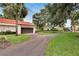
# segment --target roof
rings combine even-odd
[[[1,18],[0,19],[0,23],[12,24],[16,24],[16,20],[9,19]],[[29,22],[19,21],[18,20],[18,24],[22,26],[33,26],[33,24]]]

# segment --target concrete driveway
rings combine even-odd
[[[15,45],[17,46],[12,46],[6,49],[4,49],[0,50],[0,56],[44,56],[44,53],[47,47],[48,41],[54,36],[56,36],[56,34],[50,35],[45,35],[31,34],[27,34],[30,35],[32,38],[31,39],[27,41],[20,44]]]

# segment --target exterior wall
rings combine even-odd
[[[7,31],[16,32],[16,25],[12,24],[8,24],[0,23],[0,32],[6,32]],[[23,32],[20,32],[24,29],[22,28],[26,28],[23,30],[28,33],[29,33],[29,32],[34,34],[35,32],[35,27],[33,26],[27,26],[21,27],[19,24],[18,27],[17,34],[21,35],[20,34]]]
[[[3,31],[5,32],[8,31],[16,32],[16,30],[15,26],[5,25],[0,25],[0,32]]]
[[[79,26],[77,25],[75,25],[75,32],[79,32]],[[72,32],[74,32],[74,27],[72,25]]]
[[[52,28],[51,23],[46,23],[43,29],[46,30],[51,30]]]
[[[57,26],[54,28],[61,31],[62,30],[63,32],[63,28],[61,27]]]

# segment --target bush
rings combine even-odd
[[[4,32],[0,32],[0,35],[4,35],[5,33]]]
[[[10,42],[8,41],[6,37],[2,36],[0,38],[0,48],[5,48],[9,46],[10,46]]]
[[[38,29],[37,28],[36,33],[38,32],[42,32],[44,30]]]
[[[12,32],[8,30],[9,31],[4,32],[0,32],[0,35],[6,35],[11,34],[15,34],[15,32]]]
[[[50,29],[53,31],[58,31],[56,28],[52,28],[54,29]]]
[[[71,31],[67,28],[64,28],[64,31]]]
[[[6,36],[8,34],[15,34],[15,32],[12,32],[8,30],[8,31],[5,32]]]

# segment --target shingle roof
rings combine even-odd
[[[12,24],[16,24],[16,20],[7,19],[3,18],[0,18],[0,23]],[[33,24],[29,22],[19,21],[18,22],[19,25],[28,26],[33,26]]]

